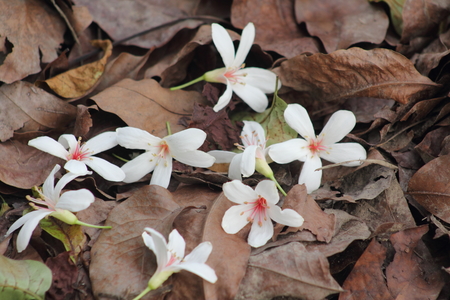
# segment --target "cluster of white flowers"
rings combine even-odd
[[[27,197],[34,210],[20,218],[9,228],[7,235],[22,227],[17,239],[17,249],[20,253],[27,247],[33,230],[43,218],[51,216],[71,225],[75,224],[103,228],[111,227],[89,225],[79,221],[73,213],[87,208],[95,199],[94,195],[86,189],[62,192],[63,187],[77,177],[91,174],[87,167],[92,169],[105,179],[110,181],[131,183],[139,180],[149,173],[153,172],[150,183],[167,188],[170,182],[173,158],[189,166],[207,168],[215,163],[229,163],[229,177],[233,180],[223,185],[223,192],[228,199],[237,204],[226,211],[222,220],[222,229],[229,234],[235,234],[248,224],[252,223],[247,242],[254,247],[263,246],[273,235],[273,221],[292,227],[301,227],[304,220],[299,213],[291,209],[281,209],[277,204],[280,199],[277,188],[286,195],[276,180],[269,164],[270,160],[282,165],[297,160],[304,162],[298,182],[305,185],[309,194],[320,187],[322,173],[320,169],[322,165],[321,158],[348,166],[359,166],[366,157],[366,150],[358,143],[338,143],[355,127],[356,121],[353,112],[342,110],[334,113],[320,134],[316,136],[306,109],[298,104],[289,104],[284,113],[284,117],[288,125],[298,132],[302,138],[296,138],[266,147],[265,131],[259,123],[245,120],[241,135],[242,145],[237,145],[242,152],[212,151],[208,153],[198,150],[206,138],[206,133],[199,129],[190,128],[161,138],[141,129],[130,127],[119,128],[112,132],[104,132],[83,143],[73,135],[63,133],[57,141],[45,135],[29,141],[29,145],[67,161],[64,166],[67,173],[54,185],[54,177],[61,167],[56,165],[40,188],[36,188],[37,198]],[[244,61],[254,41],[255,27],[251,22],[243,30],[239,47],[236,54],[232,40],[225,29],[217,24],[212,24],[212,39],[226,66],[206,73],[199,79],[227,84],[226,90],[213,108],[216,112],[226,106],[234,92],[255,111],[262,112],[267,108],[268,102],[266,94],[275,92],[277,78],[273,72],[258,68],[244,68]],[[174,272],[187,270],[214,284],[217,279],[214,269],[205,264],[212,250],[211,242],[203,242],[184,258],[185,242],[176,229],[170,233],[168,244],[164,237],[152,228],[146,228],[142,235],[145,245],[156,254],[158,267],[147,287],[136,299],[140,299],[149,291],[159,287]],[[128,149],[144,149],[143,153],[119,167],[94,155],[119,145]],[[272,180],[261,181],[254,190],[241,182],[243,177],[252,176],[257,171]]]

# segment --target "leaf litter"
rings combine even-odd
[[[450,204],[449,142],[450,124],[448,51],[450,6],[444,1],[307,1],[244,0],[224,1],[140,1],[125,5],[119,1],[101,1],[95,5],[85,0],[42,2],[35,0],[0,4],[11,13],[2,17],[0,51],[0,201],[3,205],[0,214],[0,260],[9,268],[0,270],[3,284],[13,277],[17,280],[11,289],[0,288],[0,297],[23,296],[32,288],[38,299],[134,299],[144,288],[157,267],[155,256],[144,244],[141,235],[145,227],[154,228],[166,237],[175,228],[186,241],[186,255],[202,242],[211,242],[213,249],[206,263],[215,270],[218,280],[213,284],[185,271],[173,274],[161,287],[147,294],[143,299],[443,299],[450,298],[449,252]],[[66,190],[86,188],[96,195],[96,202],[76,216],[85,223],[110,225],[113,229],[98,229],[68,225],[53,218],[43,220],[33,233],[28,248],[19,254],[15,249],[17,234],[3,237],[9,227],[29,209],[25,199],[32,187],[42,185],[54,165],[64,163],[61,159],[28,146],[28,141],[40,136],[56,138],[65,133],[87,140],[100,133],[126,126],[139,128],[161,138],[188,128],[197,128],[207,133],[201,151],[219,150],[234,151],[245,120],[261,123],[268,138],[266,146],[298,137],[284,120],[284,110],[291,103],[301,104],[307,109],[316,133],[320,133],[332,113],[343,109],[353,111],[357,121],[355,128],[342,142],[359,142],[368,152],[368,161],[356,168],[324,164],[321,187],[308,196],[305,186],[297,183],[303,159],[284,165],[270,164],[278,181],[287,193],[279,205],[294,210],[304,217],[303,226],[296,228],[275,224],[273,237],[263,247],[251,248],[247,242],[250,224],[236,234],[225,234],[221,224],[224,213],[233,205],[221,191],[221,185],[228,181],[229,163],[220,163],[208,168],[197,168],[174,162],[170,185],[166,188],[149,184],[150,175],[134,183],[110,182],[95,174],[68,184]],[[212,109],[226,89],[223,84],[199,82],[182,90],[170,91],[171,87],[193,80],[208,71],[223,67],[222,60],[212,41],[211,23],[219,23],[226,28],[236,49],[243,29],[250,22],[255,23],[256,35],[245,61],[245,66],[270,69],[277,74],[282,85],[264,113],[254,113],[236,94],[222,111],[216,112]],[[117,146],[98,155],[118,166],[142,153]],[[264,178],[256,173],[243,181],[253,187]],[[94,40],[101,49],[97,51],[90,43]],[[23,15],[31,11],[34,19]]]

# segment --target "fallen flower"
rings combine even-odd
[[[62,158],[68,162],[63,167],[68,171],[77,174],[86,174],[88,166],[105,179],[110,181],[121,182],[126,176],[119,167],[101,158],[95,157],[94,155],[112,148],[117,145],[117,136],[116,132],[104,132],[94,137],[82,144],[81,138],[77,140],[74,135],[68,134],[63,134],[57,141],[47,136],[38,137],[29,141],[28,145],[50,154]]]
[[[259,247],[264,245],[273,236],[274,228],[271,220],[281,224],[293,227],[300,227],[305,219],[292,209],[282,209],[276,205],[279,201],[279,196],[274,182],[269,180],[260,181],[254,190],[250,187],[237,180],[234,180],[223,185],[223,192],[228,199],[233,202],[239,204],[231,207],[226,211],[222,220],[222,227],[227,234],[234,234],[240,231],[248,222],[252,222],[251,230],[248,237],[248,243],[253,247]]]
[[[123,165],[122,169],[126,175],[123,181],[127,183],[135,182],[140,179],[148,173],[154,171],[150,183],[167,188],[169,184],[172,171],[172,157],[187,165],[198,167],[210,167],[215,161],[214,157],[202,151],[197,150],[204,142],[206,138],[206,133],[200,129],[192,128],[181,131],[167,136],[161,139],[141,129],[130,127],[117,128],[117,134],[118,143],[122,146],[129,149],[142,149],[147,151]]]
[[[215,271],[209,266],[205,264],[212,250],[212,244],[209,242],[203,242],[193,249],[191,253],[184,257],[185,247],[185,241],[175,228],[169,235],[168,244],[165,238],[158,232],[151,228],[145,228],[145,231],[142,235],[145,244],[149,249],[155,253],[157,262],[157,269],[149,281],[146,289],[139,295],[132,300],[137,300],[143,297],[146,293],[159,287],[174,273],[180,272],[181,270],[185,270],[195,274],[201,277],[208,282],[214,283],[218,280]]]
[[[356,124],[356,119],[353,112],[344,110],[337,111],[332,115],[320,134],[316,137],[311,121],[305,108],[298,104],[289,104],[284,113],[285,120],[291,127],[299,133],[304,139],[299,138],[293,139],[277,144],[271,145],[269,151],[269,155],[276,163],[285,164],[297,160],[303,161],[304,163],[298,182],[300,184],[305,184],[309,193],[319,188],[321,182],[322,170],[316,170],[322,167],[321,158],[336,163],[351,161],[342,165],[351,167],[360,165],[367,156],[366,150],[359,143],[336,143],[348,135]]]
[[[213,108],[216,113],[229,103],[233,91],[256,112],[262,112],[268,107],[268,99],[266,94],[275,92],[276,80],[276,75],[271,71],[256,67],[246,68],[244,62],[254,41],[255,35],[255,28],[253,23],[249,23],[243,30],[239,46],[236,54],[232,40],[225,28],[218,24],[212,23],[212,38],[215,45],[223,60],[225,67],[217,69],[207,72],[202,76],[190,82],[177,87],[170,88],[173,90],[180,89],[202,80],[210,82],[215,82],[222,83],[227,85],[225,92],[219,99],[217,104]]]
[[[244,126],[240,137],[243,145],[237,145],[238,149],[243,151],[243,153],[237,153],[219,150],[214,150],[207,152],[216,158],[216,163],[230,163],[228,175],[231,179],[236,179],[242,181],[241,174],[246,177],[252,176],[256,170],[261,174],[274,181],[282,193],[286,195],[283,189],[279,186],[269,165],[266,159],[267,154],[265,133],[263,127],[258,122],[252,121],[244,121]]]
[[[34,189],[40,197],[36,198],[27,195],[27,199],[32,202],[30,204],[35,210],[26,214],[20,218],[10,227],[5,236],[7,236],[17,229],[23,226],[18,235],[17,240],[17,251],[22,252],[27,246],[31,237],[32,233],[38,224],[40,220],[46,217],[51,216],[60,220],[70,225],[80,225],[97,228],[112,228],[109,226],[98,226],[87,224],[78,220],[72,212],[77,212],[88,208],[95,199],[94,195],[88,189],[82,189],[74,191],[68,191],[62,194],[61,191],[67,184],[78,176],[82,176],[87,174],[75,174],[70,172],[61,177],[55,187],[54,182],[54,174],[59,171],[61,167],[57,164],[51,172],[43,184],[42,189],[35,187]]]

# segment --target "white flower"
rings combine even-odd
[[[77,174],[81,174],[85,175],[87,171],[87,165],[106,180],[118,182],[123,180],[125,175],[119,167],[101,158],[92,156],[96,154],[112,148],[117,145],[117,136],[116,132],[104,132],[94,137],[82,144],[81,139],[77,140],[74,135],[68,134],[61,135],[58,142],[47,136],[42,136],[29,141],[28,145],[63,159],[67,161],[64,167],[67,171]]]
[[[125,173],[126,177],[123,181],[128,183],[137,181],[148,173],[154,171],[150,183],[167,188],[169,184],[172,171],[172,157],[187,165],[198,167],[209,167],[214,164],[215,158],[203,151],[197,150],[204,142],[206,138],[206,133],[200,129],[192,128],[181,131],[163,138],[156,137],[146,131],[137,128],[129,127],[125,127],[116,129],[118,136],[118,141],[121,146],[130,149],[142,149],[147,151],[123,165],[122,169]]]
[[[234,234],[241,230],[248,222],[252,223],[251,231],[248,237],[248,243],[254,247],[259,247],[264,245],[273,235],[273,227],[272,220],[278,223],[293,227],[300,227],[303,223],[304,219],[295,211],[291,209],[282,210],[276,205],[279,201],[279,196],[274,182],[269,180],[261,181],[254,190],[250,187],[237,180],[234,180],[223,185],[223,191],[226,197],[231,201],[240,205],[233,206],[226,211],[222,221],[222,226],[225,232],[229,234]]]
[[[175,228],[169,235],[169,241],[167,244],[164,237],[158,232],[151,228],[145,228],[146,232],[142,234],[143,239],[146,246],[155,253],[158,267],[155,273],[149,281],[148,286],[152,290],[157,288],[170,276],[174,273],[185,270],[195,274],[201,277],[208,282],[214,283],[218,280],[215,272],[212,268],[205,264],[212,250],[212,244],[209,242],[204,242],[200,244],[188,255],[184,258],[185,248],[185,241]]]
[[[262,112],[268,107],[268,99],[266,94],[275,92],[276,80],[276,75],[271,71],[259,68],[244,68],[244,61],[247,56],[254,41],[255,35],[255,28],[253,23],[249,23],[243,30],[238,50],[236,54],[232,40],[225,28],[218,24],[212,23],[212,38],[215,45],[223,60],[225,67],[204,73],[204,81],[224,83],[227,87],[223,95],[219,98],[218,102],[214,107],[215,112],[219,111],[229,103],[233,91],[256,112]],[[282,86],[279,83],[278,88]]]
[[[85,174],[66,173],[58,182],[54,187],[54,175],[60,169],[60,165],[56,165],[51,172],[45,181],[41,190],[38,188],[35,189],[39,195],[38,199],[28,196],[27,199],[34,203],[29,204],[36,210],[26,214],[17,220],[9,229],[6,234],[7,236],[23,225],[17,237],[17,248],[18,252],[22,252],[27,247],[32,233],[41,219],[48,216],[52,216],[61,220],[71,225],[75,224],[88,225],[79,221],[72,212],[77,212],[87,208],[94,202],[95,198],[91,192],[86,189],[82,189],[74,191],[67,191],[61,195],[61,191],[65,185],[77,177]]]
[[[260,172],[261,166],[263,165],[270,169],[266,160],[267,149],[265,147],[266,141],[264,129],[262,127],[258,122],[250,121],[244,121],[244,126],[240,137],[243,145],[238,145],[238,149],[242,150],[244,153],[236,153],[227,151],[215,150],[207,152],[216,158],[216,163],[230,163],[229,168],[228,176],[232,179],[242,180],[241,173],[244,177],[248,177],[254,174],[255,170],[268,177],[267,175]],[[265,169],[263,171],[265,174]]]
[[[305,108],[298,104],[289,104],[284,113],[285,120],[289,125],[301,135],[304,139],[298,138],[289,140],[278,144],[272,145],[269,150],[269,155],[276,163],[285,164],[296,160],[305,161],[298,182],[300,184],[305,184],[309,193],[319,188],[321,183],[322,171],[317,169],[322,167],[321,158],[335,163],[356,160],[342,165],[346,166],[357,166],[361,164],[360,160],[365,160],[367,156],[365,149],[359,143],[336,143],[347,135],[354,127],[356,123],[356,119],[354,115],[351,111],[341,110],[336,112],[332,115],[320,134],[316,136],[307,112]]]

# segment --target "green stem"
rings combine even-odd
[[[186,87],[201,81],[204,80],[204,75],[201,76],[187,83],[183,84],[182,85],[170,88],[170,90],[177,90],[182,89]]]
[[[83,226],[94,228],[106,229],[110,229],[113,227],[109,226],[102,226],[94,225],[82,222],[82,221],[77,220],[74,224],[78,225]]]
[[[121,157],[114,153],[112,153],[113,156],[122,161],[126,162],[130,161],[126,159]]]
[[[170,125],[169,121],[166,121],[166,124],[168,135],[171,135],[172,134]]]
[[[142,298],[144,296],[153,289],[151,289],[151,288],[147,286],[147,288],[141,292],[138,296],[133,299],[134,300],[138,300]]]
[[[281,193],[285,196],[287,196],[286,192],[283,189],[279,184],[273,175],[267,178],[271,179],[274,182]]]

